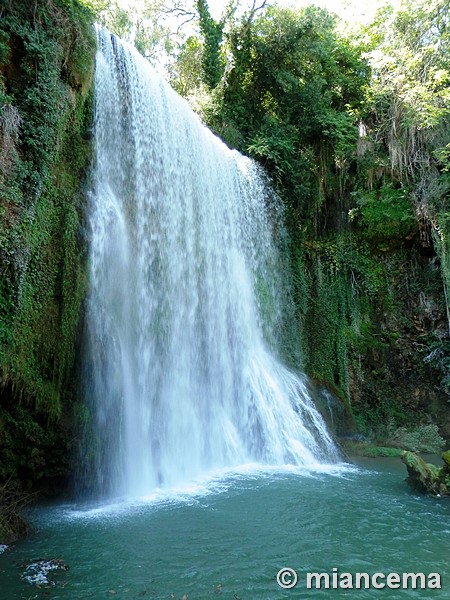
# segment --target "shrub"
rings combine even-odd
[[[405,427],[400,427],[394,430],[391,424],[388,428],[388,443],[390,445],[414,452],[434,453],[438,454],[445,445],[445,441],[440,435],[437,425],[432,424],[422,425],[415,428],[409,429]]]

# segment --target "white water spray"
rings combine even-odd
[[[96,161],[90,221],[91,236],[88,320],[90,355],[89,398],[95,410],[99,488],[105,493],[139,495],[161,485],[171,486],[211,469],[248,463],[314,465],[338,458],[324,423],[308,395],[304,380],[284,367],[270,350],[262,332],[276,326],[280,308],[277,252],[272,237],[277,224],[277,203],[258,165],[230,149],[203,126],[185,102],[165,83],[139,54],[103,31],[99,33],[95,86],[95,127]]]

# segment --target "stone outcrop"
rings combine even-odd
[[[444,462],[444,466],[440,467],[426,462],[418,455],[410,451],[406,451],[401,454],[401,461],[406,465],[408,473],[407,481],[411,488],[419,492],[438,496],[445,495],[450,495],[450,451],[446,451],[441,455]]]

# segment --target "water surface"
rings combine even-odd
[[[406,485],[404,468],[398,459],[366,460],[358,466],[336,466],[316,472],[296,468],[258,469],[247,467],[201,480],[172,492],[157,491],[148,499],[100,506],[67,504],[35,508],[31,514],[36,530],[35,535],[0,555],[0,587],[2,600],[41,598],[81,600],[110,598],[131,599],[140,598],[205,600],[209,598],[271,600],[286,598],[373,598],[404,599],[448,598],[450,571],[448,560],[450,524],[448,499],[436,499],[413,494]],[[334,566],[341,572],[425,572],[439,572],[442,577],[443,590],[345,590],[341,589],[309,590],[305,589],[306,571],[332,572]],[[20,580],[24,562],[33,559],[59,559],[69,566],[69,571],[57,573],[55,587],[40,589]],[[294,568],[299,574],[299,585],[293,590],[282,590],[276,583],[276,573],[285,565]]]

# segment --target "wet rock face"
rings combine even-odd
[[[59,492],[66,486],[71,467],[68,445],[77,435],[70,429],[77,426],[76,406],[78,397],[76,365],[86,290],[87,259],[84,235],[85,190],[93,148],[84,135],[92,122],[92,89],[96,43],[92,24],[94,16],[81,2],[53,0],[34,2],[18,1],[1,3],[0,37],[0,381],[0,542],[8,542],[26,534],[26,526],[17,511],[22,492],[24,497],[32,490]]]
[[[450,451],[444,452],[442,456],[444,462],[444,466],[440,468],[434,465],[425,462],[421,457],[411,451],[406,451],[401,454],[401,461],[406,465],[408,473],[407,481],[411,488],[418,492],[436,495],[450,495]]]

